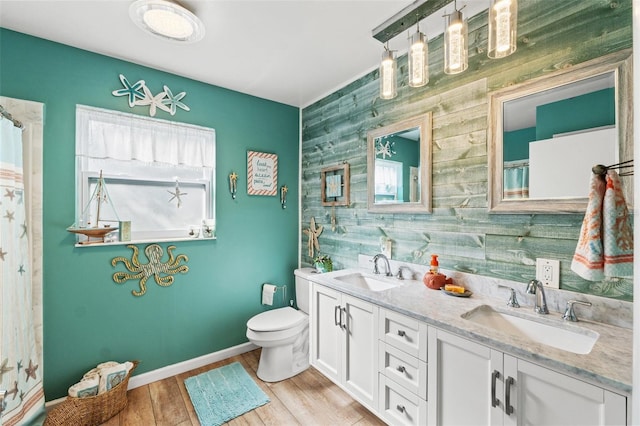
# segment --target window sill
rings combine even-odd
[[[75,246],[80,248],[100,246],[128,245],[132,244],[134,245],[138,244],[157,243],[175,242],[182,241],[196,241],[215,240],[218,238],[214,236],[209,238],[198,237],[196,238],[192,237],[188,237],[180,238],[181,237],[169,238],[145,239],[140,239],[128,241],[99,242],[83,243],[76,243]]]

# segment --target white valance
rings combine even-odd
[[[146,163],[159,163],[192,167],[202,167],[213,168],[215,160],[215,130],[193,125],[105,110],[78,105],[76,113],[76,154],[87,158],[129,161],[138,161]]]

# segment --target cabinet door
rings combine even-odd
[[[502,354],[487,347],[444,331],[429,327],[428,332],[428,391],[427,395],[428,407],[428,425],[502,425],[502,415],[501,402],[492,405],[492,399],[503,402],[502,359]]]
[[[578,426],[601,425],[626,425],[626,398],[593,385],[505,354],[504,365],[505,376],[514,380],[509,391],[511,401],[514,411],[510,416],[505,415],[505,425],[560,425],[565,426],[574,425]]]
[[[372,304],[347,295],[342,295],[342,304],[346,313],[344,334],[344,358],[342,374],[342,383],[356,398],[371,408],[377,407],[378,385],[377,379],[378,361],[378,307]]]
[[[314,284],[312,291],[310,347],[311,357],[311,364],[328,377],[337,382],[340,380],[340,367],[343,336],[342,330],[340,327],[340,310],[341,294],[334,290],[318,285]]]

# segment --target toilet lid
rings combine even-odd
[[[255,331],[277,331],[295,327],[306,320],[306,315],[290,307],[285,307],[261,313],[251,318],[247,323],[248,328]]]

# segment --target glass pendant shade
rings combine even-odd
[[[517,26],[517,0],[490,0],[489,16],[488,57],[496,59],[505,57],[515,52],[516,48]]]
[[[468,30],[467,23],[462,14],[459,10],[455,10],[451,14],[445,16],[444,49],[445,56],[444,59],[444,72],[447,74],[456,74],[462,72],[468,68]]]
[[[397,87],[396,83],[397,65],[393,52],[385,48],[380,66],[380,99],[394,99],[397,95]]]
[[[408,52],[409,86],[414,87],[420,87],[426,85],[429,81],[428,49],[428,45],[426,36],[418,30],[410,39],[409,51]]]

